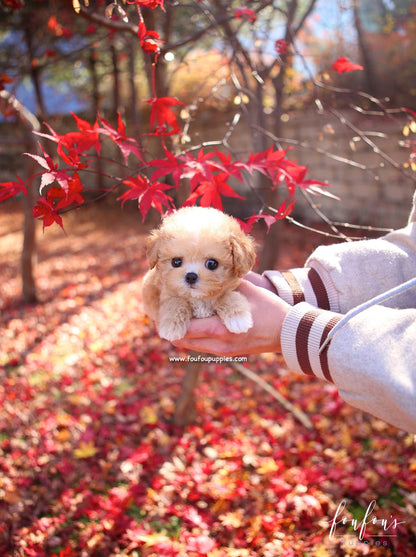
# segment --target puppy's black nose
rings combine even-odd
[[[194,284],[198,279],[198,275],[194,272],[188,272],[185,276],[185,278],[186,282],[190,285]]]

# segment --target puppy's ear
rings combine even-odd
[[[146,252],[149,263],[150,269],[154,268],[157,263],[159,255],[160,230],[153,230],[147,240],[146,248]]]
[[[241,277],[248,273],[254,265],[256,256],[254,240],[249,236],[245,234],[241,230],[241,233],[235,234],[232,236],[230,241],[234,267],[234,272],[235,276]]]

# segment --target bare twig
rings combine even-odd
[[[338,234],[334,234],[317,229],[318,228],[311,227],[300,222],[290,216],[286,216],[285,219],[292,224],[300,228],[308,231],[313,232],[328,238],[340,239],[340,235]],[[350,235],[349,240],[361,240],[364,238],[356,236],[358,237],[355,237],[351,236]]]
[[[322,221],[326,223],[329,228],[337,235],[337,237],[341,238],[346,241],[352,241],[350,238],[340,231],[337,228],[334,224],[319,208],[316,203],[314,203],[309,194],[305,190],[301,190],[302,194],[306,199],[308,203],[315,213],[319,216]]]
[[[294,417],[305,427],[310,430],[314,427],[308,416],[303,411],[296,407],[269,384],[251,370],[243,366],[237,362],[232,362],[231,365],[235,370],[258,385],[267,392],[287,411],[293,414]]]
[[[130,22],[126,22],[117,20],[113,20],[106,17],[105,16],[88,10],[82,6],[81,6],[78,14],[85,19],[100,26],[108,28],[114,31],[126,32],[132,34],[137,38],[139,27],[135,24]]]
[[[338,111],[334,109],[329,109],[329,112],[335,116],[342,124],[352,130],[355,134],[361,138],[363,142],[367,144],[370,148],[386,162],[394,168],[404,176],[414,182],[416,181],[416,177],[409,173],[404,170],[401,165],[394,160],[376,145],[369,137],[370,133],[363,132],[358,128],[351,122],[342,114]]]

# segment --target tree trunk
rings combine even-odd
[[[27,187],[27,194],[23,201],[24,213],[23,238],[23,245],[21,255],[21,273],[23,298],[26,303],[35,303],[37,300],[35,279],[34,276],[34,259],[36,247],[36,233],[35,220],[33,216],[32,209],[36,196],[33,182],[30,182],[30,177],[35,173],[37,165],[32,158],[27,156],[24,180],[29,184]],[[6,91],[0,91],[0,97],[2,101],[6,106],[7,110],[11,108],[22,125],[25,135],[26,151],[33,153],[37,153],[37,145],[32,132],[39,131],[41,126],[36,116],[29,111],[10,93]]]
[[[90,50],[89,59],[89,71],[90,75],[92,92],[91,96],[92,102],[92,111],[95,118],[101,109],[101,100],[99,88],[99,78],[97,70],[98,53],[93,45]],[[104,185],[103,170],[103,165],[101,157],[98,157],[96,161],[97,170],[96,177],[96,189],[101,192],[105,189]]]
[[[122,113],[121,93],[120,86],[120,72],[118,56],[118,51],[115,39],[111,41],[110,47],[112,62],[113,92],[113,99],[112,116],[116,121],[118,114]],[[120,179],[126,175],[125,168],[124,158],[120,150],[118,148],[114,156],[119,166],[118,175]],[[119,194],[119,193],[116,189],[107,199],[112,203]]]
[[[356,29],[360,54],[364,68],[365,84],[367,91],[370,95],[377,96],[378,88],[377,80],[372,57],[369,47],[365,38],[365,33],[362,26],[359,10],[359,0],[353,0],[352,4],[354,17],[354,24]]]
[[[143,53],[144,64],[149,87],[150,97],[156,96],[159,97],[163,97],[168,95],[168,89],[166,85],[165,64],[163,56],[159,56],[154,62],[153,57]],[[146,28],[149,29],[157,29],[158,18],[160,15],[156,10],[148,8],[142,8],[142,13]],[[170,37],[164,36],[163,39],[165,43],[169,43]]]
[[[30,65],[30,75],[35,94],[37,105],[36,115],[41,120],[46,120],[46,112],[41,85],[41,72],[37,64],[35,63],[36,57],[33,44],[33,34],[32,28],[29,22],[24,22],[27,23],[24,28],[26,45],[27,47],[28,60]]]
[[[288,47],[288,51],[280,55],[281,63],[279,74],[272,80],[275,96],[274,125],[273,133],[277,137],[282,137],[282,121],[284,97],[284,89],[286,82],[287,69],[293,64],[293,53],[291,53],[291,46],[296,36],[303,27],[306,20],[312,12],[316,4],[316,0],[310,0],[308,5],[302,4],[303,9],[303,14],[300,16],[297,24],[295,23],[297,11],[300,8],[298,0],[291,0],[287,8],[287,17],[285,35],[284,39]],[[263,250],[259,262],[258,271],[262,272],[267,269],[273,269],[278,255],[280,232],[279,223],[275,223],[265,237]],[[270,190],[266,200],[269,205],[277,209],[283,200],[281,194],[280,187],[275,190]]]
[[[91,80],[92,92],[91,96],[92,100],[92,107],[94,115],[96,116],[100,109],[100,101],[99,84],[99,80],[97,70],[97,61],[98,57],[97,50],[92,46],[90,51],[89,60],[89,69]]]
[[[113,116],[115,117],[120,110],[121,106],[120,97],[120,72],[119,68],[117,48],[114,40],[112,40],[110,46],[111,55],[112,61],[113,85]]]
[[[274,120],[273,132],[276,137],[281,137],[281,119],[283,112],[284,87],[286,79],[286,72],[288,64],[290,64],[290,59],[287,52],[281,55],[281,64],[279,73],[272,81],[274,88],[275,99]],[[265,233],[263,248],[259,261],[257,272],[262,272],[268,269],[273,269],[278,256],[280,233],[278,222],[271,226],[269,233]],[[297,7],[297,0],[292,0],[288,8],[288,13],[286,26],[285,39],[287,46],[291,43],[293,38],[292,33],[292,29]],[[274,208],[278,208],[280,204],[279,201],[280,188],[273,190],[269,189],[266,201],[268,205]]]
[[[137,40],[133,37],[127,37],[128,61],[128,77],[130,93],[130,117],[133,137],[138,140],[139,140],[141,125],[141,117],[140,110],[138,110],[139,102],[139,93],[135,83],[136,71],[136,48]]]
[[[195,420],[196,414],[196,404],[194,391],[197,386],[202,368],[202,361],[191,362],[189,361],[186,366],[186,371],[182,386],[181,393],[176,403],[173,420],[175,425],[185,426]],[[197,353],[191,351],[191,355],[197,357]]]

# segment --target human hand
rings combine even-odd
[[[206,318],[192,319],[185,337],[174,342],[175,347],[224,356],[231,356],[281,351],[280,340],[281,327],[284,319],[291,307],[274,293],[265,288],[254,283],[260,283],[264,277],[252,273],[243,280],[237,290],[246,297],[250,305],[253,321],[253,326],[248,332],[238,334],[232,333],[228,330],[217,316]]]
[[[243,277],[245,281],[246,280],[257,286],[259,286],[268,290],[274,293],[276,293],[276,289],[274,287],[271,281],[266,277],[265,276],[252,271],[251,271]]]

